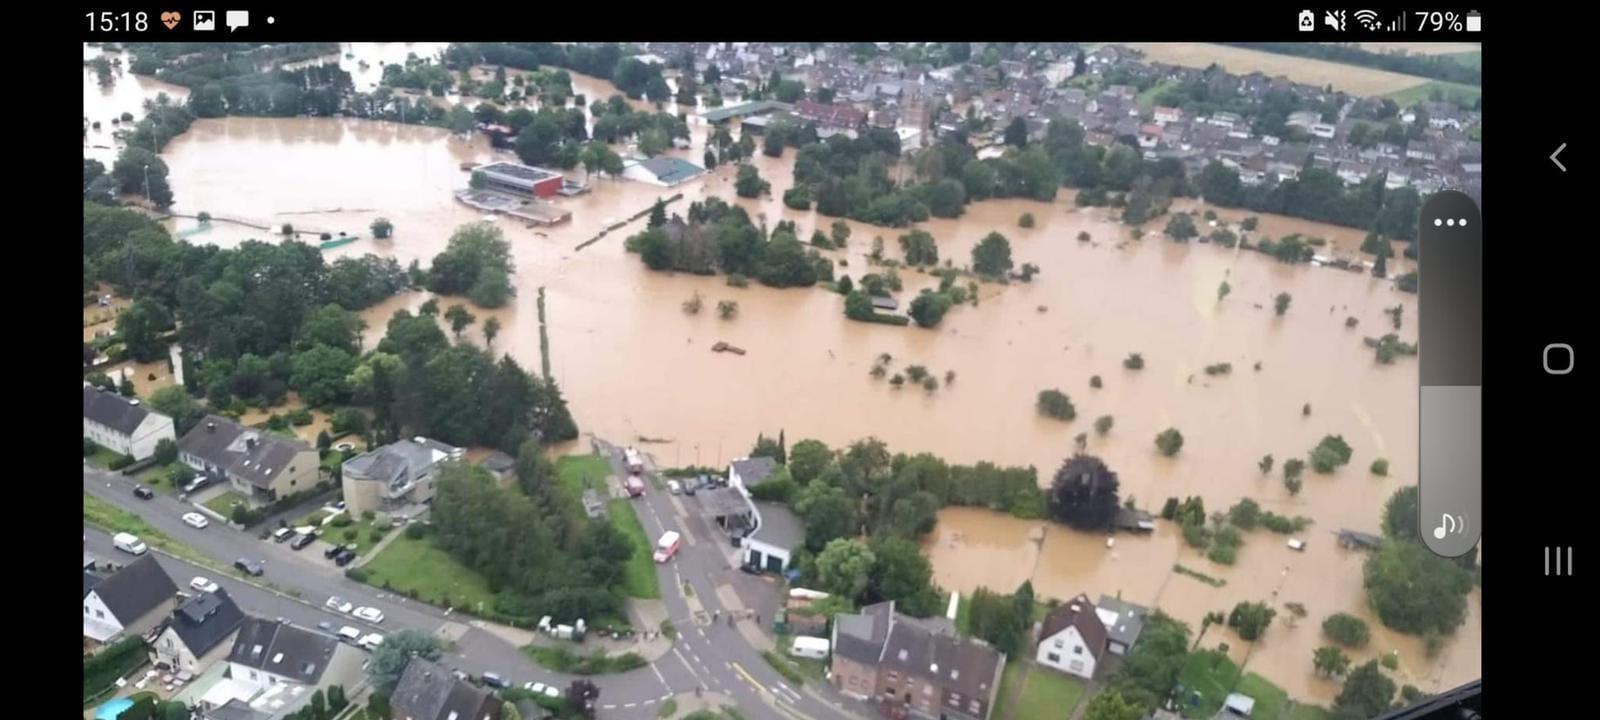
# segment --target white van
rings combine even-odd
[[[680,548],[681,540],[680,534],[675,531],[666,531],[658,541],[653,558],[656,563],[663,563],[672,558]]]
[[[789,652],[792,656],[815,659],[826,659],[830,649],[830,641],[826,639],[807,636],[795,636]]]
[[[142,555],[146,553],[148,548],[138,537],[128,533],[118,533],[113,536],[113,544],[116,549],[135,555]]]

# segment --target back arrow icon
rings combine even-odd
[[[1566,148],[1566,143],[1562,143],[1548,158],[1563,172],[1566,172],[1566,168],[1556,157]]]

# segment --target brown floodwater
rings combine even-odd
[[[88,65],[83,66],[84,116],[90,124],[97,122],[102,123],[98,130],[90,128],[84,140],[84,157],[99,160],[109,169],[121,147],[113,138],[113,134],[120,126],[120,117],[123,112],[131,113],[136,120],[143,117],[143,103],[165,92],[175,104],[184,101],[189,93],[186,88],[159,81],[149,77],[135,75],[128,69],[132,56],[122,52],[105,53],[101,48],[84,45],[83,60],[87,61],[103,55],[121,61],[121,67],[113,69],[113,82],[104,86],[99,83],[96,71]],[[112,124],[114,119],[119,120],[119,124]]]
[[[1363,553],[1339,549],[1327,527],[1320,523],[1299,536],[1310,541],[1304,553],[1287,549],[1283,536],[1263,530],[1248,532],[1234,567],[1215,564],[1184,544],[1173,523],[1160,522],[1155,533],[1145,538],[1118,534],[1114,547],[1107,548],[1103,536],[1072,531],[1050,523],[1027,521],[981,509],[952,508],[941,511],[938,525],[924,543],[941,587],[968,592],[981,585],[1009,592],[1028,579],[1041,595],[1064,598],[1087,592],[1092,598],[1104,594],[1162,609],[1197,630],[1208,611],[1228,612],[1239,601],[1266,601],[1277,609],[1277,618],[1253,648],[1225,626],[1209,628],[1201,645],[1214,648],[1225,642],[1234,662],[1247,662],[1247,670],[1264,675],[1297,699],[1327,705],[1338,692],[1338,683],[1315,675],[1310,664],[1314,649],[1327,643],[1320,631],[1321,620],[1334,612],[1347,612],[1366,619],[1373,632],[1367,649],[1348,652],[1356,665],[1397,650],[1401,662],[1396,681],[1436,693],[1481,676],[1481,589],[1470,593],[1466,622],[1449,638],[1436,658],[1427,658],[1419,638],[1385,629],[1366,605],[1362,583]],[[1175,563],[1227,582],[1219,588],[1170,570]],[[1304,604],[1308,616],[1296,619],[1286,606],[1290,603]]]
[[[964,265],[975,242],[994,229],[1011,238],[1015,263],[1035,262],[1043,271],[1032,283],[984,284],[979,305],[954,308],[934,331],[845,321],[840,296],[817,289],[731,288],[721,278],[651,273],[621,245],[642,219],[578,252],[574,247],[665,196],[684,194],[671,213],[711,194],[732,200],[733,168],[725,167],[671,190],[619,179],[593,178],[591,194],[556,200],[573,214],[570,222],[544,229],[499,220],[513,246],[517,295],[506,309],[472,309],[479,319],[461,338],[481,345],[481,321],[496,315],[504,326],[492,349],[539,369],[538,288],[545,287],[551,366],[582,429],[621,443],[645,438],[662,464],[720,464],[746,453],[758,433],[820,438],[835,447],[876,435],[897,451],[935,453],[952,461],[1034,465],[1046,483],[1081,433],[1121,478],[1123,496],[1157,509],[1166,496],[1201,495],[1214,510],[1250,496],[1275,512],[1313,517],[1305,554],[1286,551],[1281,535],[1252,532],[1234,568],[1214,567],[1165,528],[1150,538],[1123,538],[1109,551],[1101,538],[1049,526],[1037,547],[1026,538],[1039,524],[971,510],[946,510],[928,546],[940,584],[963,591],[983,584],[1008,591],[1028,577],[1048,596],[1115,594],[1160,606],[1197,627],[1203,613],[1279,593],[1280,617],[1248,662],[1297,697],[1325,702],[1337,688],[1310,673],[1322,617],[1339,610],[1366,615],[1358,557],[1336,549],[1331,532],[1342,527],[1374,531],[1384,499],[1415,479],[1418,376],[1415,358],[1379,366],[1361,338],[1391,331],[1384,307],[1404,306],[1403,340],[1415,340],[1416,298],[1364,274],[1278,262],[1249,251],[1165,241],[1156,233],[1135,241],[1107,210],[1075,208],[1067,191],[1050,204],[1010,199],[976,203],[959,219],[933,219],[921,225],[938,240],[940,256]],[[358,234],[366,239],[327,253],[329,258],[370,252],[427,263],[458,225],[482,218],[450,196],[468,180],[460,164],[511,156],[441,129],[337,118],[225,118],[199,121],[165,150],[180,215],[200,212],[261,225]],[[1480,674],[1477,593],[1468,620],[1434,661],[1424,658],[1417,640],[1378,629],[1367,655],[1398,648],[1407,677],[1424,689],[1440,689]],[[1351,464],[1328,476],[1309,474],[1300,496],[1289,498],[1278,473],[1263,478],[1255,466],[1261,455],[1302,456],[1325,434],[1342,434],[1355,451]],[[738,200],[760,223],[795,219],[803,236],[833,220],[783,208],[780,195],[791,183],[792,153],[753,160],[774,191],[766,199]],[[891,353],[896,369],[915,363],[957,380],[931,393],[872,379],[868,372],[879,353]],[[898,230],[851,222],[850,247],[829,253],[859,280],[874,236],[883,236],[889,257],[899,257]],[[1259,233],[1325,236],[1343,249],[1360,243],[1361,231],[1263,215]],[[1038,391],[1054,387],[1071,395],[1079,416],[1069,423],[1040,417],[1033,407]],[[374,345],[393,310],[422,304],[427,294],[412,292],[367,310],[366,345]],[[277,235],[219,221],[192,239],[224,245]],[[1175,459],[1158,455],[1152,438],[1167,426],[1179,428],[1187,441]],[[1218,590],[1170,571],[1174,561],[1229,582]],[[935,279],[903,268],[902,305]],[[577,90],[595,99],[615,92],[606,81],[573,75]],[[692,120],[693,148],[672,153],[700,162],[708,127]],[[396,223],[392,240],[371,240],[366,226],[381,215]],[[1283,602],[1304,602],[1310,615],[1291,629]],[[722,321],[713,310],[718,300],[738,301],[738,317]],[[1116,418],[1109,435],[1096,437],[1090,424],[1103,413]],[[1287,315],[1275,316],[1271,301],[1281,291],[1294,296]],[[1380,456],[1391,461],[1388,478],[1371,477],[1366,467]],[[690,317],[680,304],[698,291],[707,309]],[[1241,654],[1243,645],[1225,629],[1212,629],[1206,644],[1225,639]],[[1144,355],[1143,371],[1124,370],[1120,362],[1131,351]],[[747,350],[744,356],[709,351],[720,340]],[[1206,376],[1204,366],[1231,362],[1231,375]],[[1036,216],[1034,229],[1017,227],[1024,211]],[[1216,288],[1226,279],[1233,292],[1219,303]],[[1228,221],[1251,213],[1217,210]]]

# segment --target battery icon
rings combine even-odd
[[[1470,11],[1466,17],[1466,32],[1481,32],[1481,16],[1475,11]]]

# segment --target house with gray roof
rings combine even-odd
[[[947,718],[954,720],[985,720],[993,706],[1006,656],[983,642],[959,637],[948,622],[918,620],[897,614],[892,601],[865,607],[858,613],[835,616],[832,637],[831,682],[845,694],[859,699],[875,701],[895,711],[894,717]]]
[[[127,398],[85,383],[83,387],[84,415],[84,438],[112,451],[141,460],[154,454],[158,443],[163,439],[177,441],[172,418],[152,410],[136,398]]]
[[[735,460],[730,463],[729,472],[729,486],[740,488],[748,488],[757,485],[768,477],[777,467],[776,460],[770,457],[755,457]]]
[[[246,617],[240,626],[226,660],[233,690],[244,696],[235,698],[251,702],[259,695],[282,686],[300,686],[308,690],[295,695],[302,697],[310,696],[312,690],[339,684],[351,689],[360,680],[365,655],[353,646],[340,642],[332,636],[298,627],[283,621]]]
[[[672,187],[701,176],[706,172],[704,168],[681,158],[666,156],[658,156],[650,158],[631,161],[624,166],[623,176],[629,179],[663,187]]]
[[[1096,613],[1106,630],[1107,642],[1107,650],[1115,655],[1125,656],[1136,643],[1142,631],[1143,625],[1150,612],[1148,608],[1105,595],[1101,595],[1095,605]]]
[[[367,512],[395,512],[430,501],[434,494],[434,479],[439,463],[462,460],[465,454],[464,449],[420,436],[385,445],[347,460],[341,466],[341,480],[348,512],[357,517]]]
[[[745,564],[770,572],[781,573],[789,567],[794,551],[802,546],[805,538],[804,524],[782,503],[756,501],[751,504],[755,507],[756,529],[745,537]]]
[[[503,703],[491,693],[456,677],[441,665],[419,658],[413,658],[407,665],[390,699],[393,720],[501,720]]]
[[[104,577],[85,570],[83,602],[84,617],[83,626],[85,644],[91,647],[110,644],[129,636],[142,636],[157,625],[177,604],[179,597],[175,583],[151,554],[147,554]]]
[[[244,621],[244,613],[223,588],[213,592],[202,592],[183,601],[155,631],[150,645],[152,662],[179,671],[185,671],[198,676],[214,663],[226,657],[232,643],[228,642]]]
[[[245,426],[221,416],[209,415],[178,441],[179,459],[190,467],[209,476],[214,483],[224,483],[257,506],[270,503],[289,494],[313,489],[318,481],[319,460],[316,450],[304,442]]]

